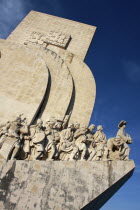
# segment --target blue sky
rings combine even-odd
[[[0,38],[5,39],[31,10],[37,11],[81,22],[92,25],[97,26],[97,30],[85,61],[92,70],[96,80],[97,90],[97,96],[91,122],[97,125],[102,124],[104,128],[107,138],[115,136],[117,131],[117,126],[120,120],[126,120],[128,123],[126,130],[133,138],[133,143],[131,146],[131,159],[134,159],[137,167],[132,178],[106,203],[102,209],[105,210],[133,210],[131,209],[140,210],[140,121],[140,45],[140,0],[68,0],[0,0]]]

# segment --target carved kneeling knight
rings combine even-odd
[[[107,144],[109,151],[109,159],[114,160],[118,159],[119,160],[128,160],[129,158],[129,154],[130,150],[127,144],[126,143],[125,144],[123,140],[120,136],[116,136],[116,137],[108,139]]]

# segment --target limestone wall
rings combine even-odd
[[[93,36],[95,32],[96,28],[95,26],[92,26],[74,21],[69,20],[62,18],[45,14],[39,12],[31,11],[19,25],[12,33],[8,38],[9,41],[12,41],[17,42],[22,44],[28,40],[31,33],[35,31],[35,32],[39,32],[45,34],[49,31],[54,31],[71,35],[71,40],[67,48],[68,51],[76,55],[77,55],[83,59],[85,58],[87,52]]]
[[[1,177],[0,186],[0,209],[10,210],[14,209],[19,210],[23,210],[27,209],[30,210],[34,209],[41,210],[47,210],[51,209],[60,210],[76,210],[84,208],[85,209],[99,209],[121,186],[132,174],[134,167],[134,163],[132,160],[128,161],[81,161],[76,162],[72,161],[67,162],[63,161],[8,161],[7,163],[1,160],[0,163],[0,179]],[[97,197],[100,196],[100,199]]]
[[[23,46],[24,45],[19,45],[14,43],[10,43],[2,40],[0,43],[0,50],[1,54],[0,63],[0,73],[1,77],[0,90],[0,122],[5,123],[8,121],[13,120],[20,114],[24,113],[30,122],[36,113],[43,99],[47,86],[49,77],[47,65],[45,61],[42,56],[35,52],[35,51]]]

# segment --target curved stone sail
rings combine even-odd
[[[70,120],[70,122],[76,123],[74,122],[80,122],[81,125],[88,125],[90,121],[91,115],[93,110],[96,94],[96,86],[94,78],[92,73],[88,66],[79,58],[75,56],[74,57],[71,63],[68,65],[74,81],[75,86],[75,90],[76,94],[73,109],[72,114]]]
[[[48,68],[49,66],[50,75],[51,79],[50,90],[47,103],[46,104],[42,113],[41,118],[44,120],[48,120],[51,118],[50,117],[54,116],[58,118],[62,118],[63,119],[65,115],[71,99],[72,95],[73,87],[73,83],[71,74],[68,68],[64,62],[59,55],[58,56],[55,52],[48,50],[50,51],[46,51],[46,61]]]
[[[40,55],[36,53],[32,50],[20,45],[10,43],[5,41],[1,41],[0,44],[1,57],[0,60],[0,73],[1,77],[0,90],[0,120],[2,124],[10,120],[12,120],[20,114],[24,113],[28,119],[30,124],[42,101],[47,87],[48,81],[48,68],[46,68],[46,64],[44,60]]]
[[[83,61],[86,54],[91,41],[96,29],[96,27],[83,24],[73,21],[63,19],[59,18],[49,15],[45,15],[37,12],[31,11],[27,17],[24,20],[8,38],[8,41],[15,42],[15,41],[26,46],[30,45],[35,48],[40,47],[42,51],[46,51],[48,58],[45,58],[50,71],[50,76],[51,82],[49,95],[45,96],[47,97],[46,104],[44,103],[39,116],[42,116],[43,120],[47,120],[53,115],[59,116],[63,118],[65,114],[71,113],[70,122],[75,122],[79,121],[83,125],[89,123],[93,108],[95,100],[96,92],[96,87],[94,78],[90,70],[87,66]],[[67,53],[71,58],[70,62],[66,62],[64,53]],[[61,67],[57,61],[57,57],[64,61]],[[47,48],[48,49],[52,50],[47,52]],[[24,31],[21,35],[20,31]]]
[[[87,125],[89,124],[94,105],[96,96],[96,85],[94,77],[90,69],[78,56],[74,55],[73,55],[67,51],[60,49],[58,54],[64,61],[64,62],[68,67],[73,79],[74,87],[74,93],[71,99],[71,103],[69,107],[68,108],[68,112],[72,111],[69,122],[73,123],[80,122],[81,125]],[[48,46],[48,49],[52,50],[56,53],[58,51],[56,47],[52,46]]]
[[[32,50],[42,58],[46,64],[46,66],[48,73],[48,79],[47,88],[45,93],[42,99],[42,103],[41,103],[39,108],[32,121],[33,122],[34,122],[40,117],[45,121],[49,120],[52,116],[54,116],[58,118],[64,119],[67,110],[70,102],[71,100],[73,89],[73,80],[70,72],[66,64],[65,64],[63,59],[58,54],[51,50],[47,49],[44,50],[42,47],[31,45],[26,46],[27,49]]]

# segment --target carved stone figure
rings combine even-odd
[[[93,136],[94,140],[94,147],[93,145],[92,150],[90,154],[89,160],[98,160],[98,161],[102,159],[106,160],[107,158],[108,152],[107,152],[108,150],[106,146],[107,141],[106,139],[106,135],[102,132],[103,128],[100,124],[98,127],[97,125],[97,130]]]
[[[119,136],[117,136],[113,138],[109,138],[107,142],[107,146],[109,151],[109,159],[113,160],[116,159],[120,159],[120,151],[123,146],[123,142],[121,137]]]
[[[82,126],[81,128],[77,129],[75,133],[74,134],[75,143],[77,146],[79,150],[80,158],[80,160],[85,160],[86,156],[87,150],[86,142],[87,138],[86,134],[88,130],[88,127],[86,126]]]
[[[22,149],[22,152],[20,157],[22,158],[20,159],[27,159],[31,152],[31,139],[29,135],[25,135],[24,137],[24,141]]]
[[[86,133],[87,139],[90,143],[91,142],[93,141],[93,137],[94,133],[93,132],[95,128],[95,126],[96,125],[92,124],[88,127],[87,131],[87,135]]]
[[[127,122],[123,120],[119,123],[118,127],[119,129],[116,136],[117,137],[111,138],[107,141],[107,145],[109,150],[109,158],[111,159],[128,160],[129,158],[130,149],[128,145],[132,143],[132,139],[129,134],[127,134],[125,133],[125,129]]]
[[[76,130],[80,128],[80,123],[77,123],[77,121],[74,125],[74,132],[76,132]]]
[[[62,130],[61,134],[59,135],[61,135],[59,148],[60,156],[59,155],[60,160],[74,160],[78,151],[78,147],[76,146],[73,138],[74,134],[73,129],[74,131],[74,126],[72,123],[68,125],[67,129]]]
[[[94,136],[95,132],[93,132],[95,128],[95,125],[93,124],[91,124],[88,128],[86,135],[87,137],[87,145],[89,149],[90,145],[94,142],[93,134]]]
[[[53,121],[49,121],[48,124],[45,129],[46,139],[46,140],[45,150],[47,154],[47,158],[48,160],[52,160],[56,157],[54,156],[58,156],[57,143],[59,142],[60,138],[58,131],[60,128],[60,124],[58,124],[54,121],[56,120],[51,120]],[[58,127],[55,126],[57,125]]]
[[[127,122],[123,120],[119,123],[118,127],[119,129],[117,133],[117,136],[120,136],[123,142],[123,145],[120,150],[120,158],[124,160],[128,160],[129,158],[130,149],[128,145],[129,144],[133,143],[132,142],[132,139],[130,135],[125,132],[125,129]]]
[[[40,118],[39,120],[38,118],[37,123],[38,124],[30,126],[30,131],[31,145],[30,145],[32,148],[31,154],[31,158],[34,160],[41,159],[39,158],[43,157],[44,148],[45,138],[45,133],[42,126],[43,124],[42,120]]]
[[[20,149],[22,138],[23,140],[23,135],[28,133],[28,128],[29,127],[25,126],[25,119],[23,119],[22,121],[21,116],[20,114],[19,117],[17,117],[15,121],[9,122],[4,126],[2,127],[1,134],[1,144],[0,155],[4,157],[6,160],[16,158]]]
[[[57,118],[55,123],[54,127],[59,133],[63,128],[63,120],[59,118],[60,119]]]
[[[123,120],[119,123],[118,127],[119,129],[116,135],[116,136],[120,136],[123,140],[125,143],[131,144],[132,143],[132,139],[130,135],[125,132],[125,129],[127,122]]]
[[[93,132],[95,128],[95,125],[93,124],[91,124],[88,128],[86,135],[87,137],[86,141],[86,145],[88,150],[87,158],[89,158],[90,154],[94,152],[93,151],[95,150],[95,142],[93,136],[95,132]]]
[[[101,142],[105,144],[106,144],[106,136],[103,132],[103,128],[100,124],[98,127],[97,125],[97,130],[94,135],[95,144],[96,143],[97,143]]]
[[[10,122],[9,121],[5,124],[1,124],[0,127],[0,148],[1,148],[5,138],[7,136],[9,124]]]
[[[5,124],[0,124],[0,155],[7,160],[15,158],[17,159],[36,160],[87,160],[91,161],[94,160],[98,161],[103,160],[112,160],[116,159],[121,160],[128,160],[129,158],[130,149],[128,145],[132,143],[132,139],[129,134],[125,134],[126,121],[121,121],[118,126],[119,129],[116,137],[109,138],[107,142],[106,136],[103,131],[103,127],[101,125],[97,126],[97,130],[98,131],[94,132],[95,126],[93,123],[89,127],[85,126],[80,127],[80,123],[68,123],[70,114],[60,118],[51,117],[49,121],[47,121],[44,126],[42,119],[38,119],[36,125],[27,125],[27,119],[22,117],[23,114],[18,117],[12,122],[9,121]]]

